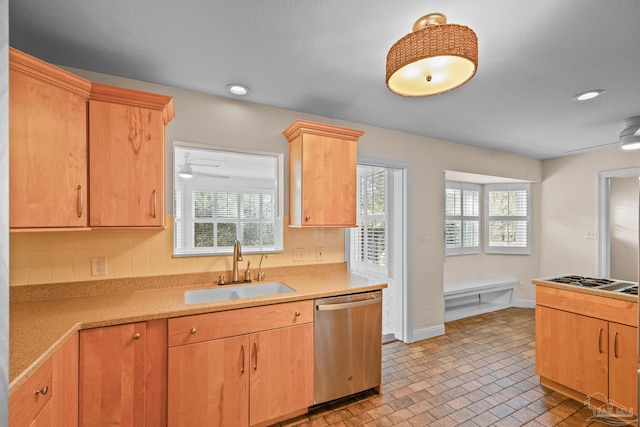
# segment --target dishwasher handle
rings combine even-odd
[[[376,296],[372,296],[371,299],[362,300],[358,301],[342,303],[330,304],[320,304],[316,305],[316,311],[326,311],[343,310],[375,304],[381,303],[381,299]]]

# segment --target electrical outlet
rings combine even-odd
[[[104,257],[93,257],[92,260],[92,276],[99,276],[106,275],[106,257],[102,256]]]
[[[304,248],[295,248],[293,254],[293,261],[296,262],[302,262],[304,259]]]
[[[585,239],[596,239],[596,231],[587,230],[586,232],[585,230]]]
[[[421,230],[420,235],[420,240],[424,241],[428,241],[430,238],[430,234],[429,230],[423,229],[425,230]]]
[[[523,281],[519,281],[519,289],[522,290],[525,288],[524,283]]]
[[[319,261],[323,261],[324,259],[324,251],[323,247],[317,247],[316,250],[316,260]]]

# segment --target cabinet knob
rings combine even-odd
[[[296,317],[298,317],[302,314],[298,311],[296,311],[295,314]]]
[[[308,215],[306,216],[305,217],[305,221],[308,221],[312,218],[310,217],[312,216]]]
[[[38,390],[36,390],[35,394],[36,396],[40,394],[45,395],[47,394],[49,389],[47,385],[45,385],[45,386]]]
[[[194,327],[195,328],[192,328],[190,332],[191,334],[195,334],[197,331],[198,330]]]
[[[140,333],[136,333],[133,335],[133,339],[136,340],[140,339],[141,335]]]

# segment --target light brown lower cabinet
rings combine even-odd
[[[166,426],[166,355],[167,351],[166,326],[166,319],[84,330],[80,331],[79,368],[79,422],[81,426]]]
[[[9,427],[38,427],[55,426],[74,427],[78,425],[78,334],[73,334],[43,365],[17,390],[12,394],[9,400]]]
[[[637,371],[640,367],[637,359],[638,331],[637,327],[610,320],[616,318],[623,322],[634,322],[637,315],[637,305],[619,301],[609,302],[609,298],[592,296],[575,296],[566,291],[548,291],[539,287],[537,292],[536,321],[536,371],[540,375],[542,384],[553,388],[560,386],[562,392],[579,400],[591,396],[598,401],[611,403],[620,409],[630,410],[637,415]],[[590,310],[589,315],[577,314],[578,310]],[[601,314],[606,320],[593,316]],[[565,304],[564,310],[559,308],[561,304]],[[556,305],[553,308],[546,305]]]
[[[224,338],[200,343],[169,348],[169,373],[168,422],[170,426],[204,426],[208,425],[231,426],[248,426],[249,380],[249,338],[247,334],[239,337]]]
[[[603,320],[597,319],[547,307],[536,306],[536,360],[537,372],[540,376],[544,377],[587,395],[597,393],[608,395],[608,322]]]
[[[183,426],[259,426],[268,425],[305,412],[313,403],[313,314],[311,301],[229,311],[169,320],[169,340],[170,344],[168,360],[168,425],[172,427]],[[201,341],[188,343],[184,341],[195,339]],[[228,333],[233,335],[219,337]]]

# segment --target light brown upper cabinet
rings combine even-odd
[[[357,141],[365,132],[302,120],[297,120],[283,132],[289,143],[289,214],[291,227],[356,227],[356,181]]]
[[[26,228],[82,228],[88,225],[87,193],[87,103],[92,83],[10,47],[9,58],[10,72],[9,77],[10,177],[10,227],[15,230]]]
[[[164,228],[165,221],[165,126],[174,117],[173,102],[171,97],[93,83],[91,89],[89,108],[89,134],[90,156],[89,165],[91,189],[90,206],[90,224],[92,228],[109,227]]]

